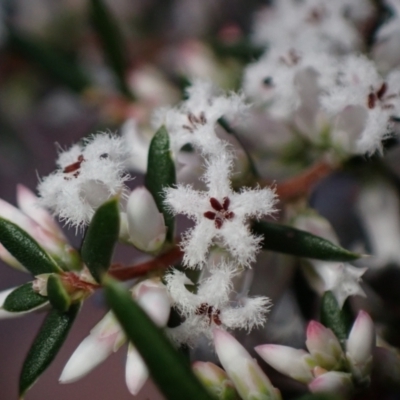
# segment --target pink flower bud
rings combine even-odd
[[[221,363],[227,374],[235,386],[243,400],[262,400],[267,398],[271,400],[281,400],[280,392],[272,386],[271,382],[258,365],[257,363],[237,340],[227,332],[220,329],[214,329],[213,333],[215,349]]]
[[[329,393],[341,396],[341,398],[347,398],[351,393],[353,389],[353,385],[351,379],[351,374],[342,372],[334,371],[330,371],[315,378],[308,386],[311,392],[316,393]]]
[[[316,321],[310,321],[307,328],[307,337],[306,346],[318,365],[327,370],[339,369],[343,361],[344,357],[339,341],[332,331]]]
[[[214,364],[210,362],[206,362],[196,361],[192,366],[193,370],[196,375],[206,388],[220,400],[237,399],[239,398],[235,388],[233,384],[229,379],[225,371]]]
[[[137,248],[146,252],[154,252],[160,249],[165,240],[166,233],[166,229],[163,215],[159,211],[153,198],[149,191],[143,187],[139,187],[130,194],[127,205],[127,215],[128,229],[130,240]]]
[[[316,362],[310,354],[305,351],[300,349],[296,349],[286,346],[270,344],[271,345],[262,345],[255,347],[256,352],[271,366],[278,371],[294,379],[304,383],[308,383],[313,379],[312,368],[316,366]]]
[[[353,325],[346,344],[346,356],[349,362],[353,374],[356,379],[361,381],[367,378],[371,371],[373,358],[372,354],[375,347],[376,339],[374,324],[371,318],[366,312],[361,310],[358,315]]]
[[[127,387],[129,391],[132,395],[137,395],[145,383],[149,375],[149,373],[146,365],[139,353],[133,345],[129,343],[125,372],[125,379]]]

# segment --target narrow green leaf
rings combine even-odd
[[[40,246],[32,237],[17,225],[7,220],[0,217],[0,242],[21,264],[35,276],[44,273],[61,272],[61,270],[54,261]]]
[[[352,317],[347,302],[341,310],[336,299],[331,291],[326,291],[322,297],[321,308],[321,323],[332,330],[339,340],[343,348],[352,326]]]
[[[252,227],[253,232],[258,235],[262,235],[264,238],[262,242],[262,249],[269,250],[289,254],[300,257],[331,261],[350,261],[358,259],[360,255],[351,252],[325,239],[301,230],[287,226],[275,223],[268,223],[263,221],[261,222],[255,222]]]
[[[165,223],[168,229],[166,238],[169,242],[173,242],[174,234],[174,217],[168,210],[163,201],[164,200],[163,189],[172,186],[176,183],[175,168],[171,155],[169,143],[169,137],[168,132],[165,126],[161,126],[152,139],[149,150],[148,159],[147,171],[145,179],[145,184],[147,188],[153,196],[159,210],[164,216]]]
[[[103,274],[107,271],[111,263],[114,248],[119,236],[119,223],[120,225],[119,213],[118,198],[112,198],[99,207],[95,213],[86,233],[81,250],[82,259],[95,279],[100,282]]]
[[[7,311],[12,312],[25,312],[36,308],[44,304],[49,301],[46,297],[42,296],[32,289],[32,281],[17,288],[8,295],[2,307]]]
[[[124,45],[123,36],[120,31],[116,20],[106,5],[103,0],[90,0],[90,14],[93,25],[101,41],[105,55],[117,79],[120,91],[130,99],[135,98],[126,82],[125,75],[128,68],[128,63],[125,56],[127,53],[126,46]]]
[[[140,307],[132,299],[128,291],[124,289],[117,283],[111,279],[107,279],[105,283],[105,294],[107,301],[124,330],[127,336],[136,347],[145,361],[154,380],[167,399],[182,400],[212,400],[213,398],[201,384],[195,376],[185,358],[177,351],[159,328],[154,325],[154,324]]]
[[[29,351],[23,366],[20,377],[19,388],[21,398],[27,390],[32,386],[53,360],[64,342],[71,327],[80,308],[80,304],[74,304],[67,313],[62,313],[56,310],[52,310],[48,315],[45,320]]]
[[[8,38],[10,48],[21,54],[22,56],[35,63],[39,66],[54,79],[58,81],[76,92],[81,92],[90,86],[90,81],[79,67],[75,64],[71,62],[58,52],[45,44],[31,38],[32,37],[27,35],[10,28]]]
[[[64,312],[68,310],[71,304],[71,299],[63,285],[59,275],[50,275],[47,282],[47,286],[48,298],[52,306],[58,310]]]

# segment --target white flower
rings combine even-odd
[[[393,117],[400,116],[400,71],[393,71],[385,80],[379,75],[373,62],[362,56],[351,55],[343,59],[337,76],[337,83],[321,95],[321,103],[323,108],[330,116],[334,117],[334,125],[332,131],[332,141],[336,144],[341,146],[346,153],[367,153],[371,154],[377,151],[381,151],[382,145],[382,140],[393,134],[394,124]]]
[[[274,2],[273,7],[267,7],[256,16],[253,38],[255,43],[263,45],[269,44],[278,45],[289,45],[300,46],[303,48],[312,48],[318,51],[323,51],[346,52],[359,48],[361,44],[360,36],[352,23],[345,19],[344,15],[345,7],[340,7],[332,1],[310,0],[301,1],[291,0],[282,0]]]
[[[69,150],[61,153],[57,161],[58,169],[39,183],[38,190],[41,198],[40,204],[48,208],[62,220],[74,226],[80,226],[88,223],[98,207],[113,195],[124,193],[126,189],[125,183],[130,178],[124,171],[124,165],[128,154],[123,139],[107,134],[98,134],[87,139],[83,146],[75,145]]]
[[[362,268],[354,267],[346,263],[325,262],[317,261],[312,261],[314,270],[319,276],[323,282],[325,291],[332,291],[332,292],[336,299],[340,308],[342,307],[345,301],[349,296],[358,295],[365,297],[366,295],[360,285],[361,277],[367,270],[367,268]]]
[[[200,336],[204,335],[211,339],[213,327],[218,326],[225,329],[251,329],[264,323],[266,319],[265,315],[269,311],[270,301],[267,297],[245,298],[237,302],[231,301],[230,296],[233,288],[232,279],[238,272],[233,270],[231,266],[224,264],[212,268],[210,277],[199,284],[195,295],[184,286],[192,284],[183,272],[176,271],[166,276],[167,287],[174,306],[185,319],[178,327],[169,329],[170,336],[178,343],[186,343],[190,345],[195,345]]]
[[[200,150],[204,155],[213,154],[217,154],[225,149],[226,143],[218,138],[215,132],[215,126],[218,120],[223,116],[229,118],[233,117],[237,118],[241,117],[248,107],[244,102],[243,96],[232,93],[228,95],[222,94],[210,81],[196,80],[192,84],[187,90],[187,99],[178,107],[171,109],[161,109],[157,111],[154,117],[153,125],[157,130],[161,125],[165,125],[171,137],[171,147],[175,154],[186,144],[190,143]]]
[[[253,100],[266,106],[273,117],[286,118],[299,108],[302,102],[316,102],[319,92],[334,83],[338,62],[337,58],[330,54],[308,49],[304,50],[296,48],[292,43],[285,46],[271,46],[265,55],[257,62],[248,66],[245,71],[243,85],[245,93]],[[314,93],[303,98],[306,89],[310,94],[310,88],[314,89]],[[305,71],[309,76],[304,76]]]
[[[206,256],[210,245],[217,244],[227,249],[238,263],[246,266],[255,260],[255,255],[259,248],[260,238],[251,234],[247,224],[248,218],[253,217],[257,218],[274,213],[275,193],[270,189],[243,189],[238,193],[232,191],[229,180],[232,164],[230,156],[222,153],[221,156],[209,162],[204,179],[208,188],[208,192],[194,190],[189,186],[180,185],[176,188],[168,188],[165,192],[165,201],[174,214],[183,213],[196,222],[196,226],[185,233],[182,246],[185,252],[183,261],[186,266],[194,268],[198,265],[202,266],[206,261]]]

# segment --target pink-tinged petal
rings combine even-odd
[[[352,393],[353,389],[353,385],[351,379],[351,374],[342,372],[334,371],[330,371],[314,379],[308,386],[311,392],[316,393],[329,393],[341,396],[345,399]]]
[[[126,365],[125,374],[125,380],[129,391],[132,395],[136,395],[141,389],[145,383],[149,375],[149,373],[145,363],[140,355],[133,345],[130,344],[128,349]]]
[[[61,241],[67,241],[62,231],[53,218],[44,208],[38,205],[38,199],[33,192],[20,183],[17,187],[17,202],[19,209],[36,222],[44,229],[48,231],[53,235],[58,237]]]
[[[150,317],[158,326],[163,327],[167,324],[169,317],[171,307],[170,298],[166,286],[158,279],[148,279],[141,282],[132,289],[132,294],[133,296]]]
[[[65,366],[59,379],[60,383],[70,383],[75,381],[84,376],[106,359],[109,355],[118,350],[121,345],[125,342],[125,338],[120,327],[110,311],[92,330],[90,334],[84,339],[72,355]]]
[[[192,366],[193,371],[206,388],[220,400],[229,399],[237,399],[238,395],[234,386],[225,371],[216,365],[210,362],[206,362],[196,361]]]
[[[28,272],[24,266],[7,251],[4,246],[0,243],[0,259],[10,266],[16,269],[24,272]]]
[[[328,370],[339,369],[343,361],[344,357],[339,341],[332,331],[316,321],[310,321],[307,328],[307,337],[306,346],[318,365]]]
[[[361,310],[358,315],[353,325],[346,344],[346,356],[350,364],[351,369],[356,379],[362,380],[367,379],[371,371],[373,358],[372,354],[376,343],[376,335],[373,321],[367,313]]]
[[[37,311],[41,309],[47,308],[47,307],[49,303],[47,302],[44,303],[39,306],[32,309],[28,311],[20,312],[11,312],[7,311],[2,308],[5,301],[7,297],[11,292],[17,288],[18,287],[13,287],[15,288],[8,289],[1,291],[0,292],[0,319],[16,318],[32,312]]]
[[[316,364],[312,356],[304,350],[296,349],[286,346],[270,344],[262,345],[255,347],[255,351],[259,354],[261,358],[278,371],[294,379],[304,383],[309,383],[313,378],[312,369]]]
[[[227,374],[232,381],[243,400],[258,399],[267,398],[273,400],[281,399],[279,391],[273,387],[269,379],[258,365],[256,361],[235,338],[225,331],[218,329],[214,329],[213,333],[215,349],[219,359]]]

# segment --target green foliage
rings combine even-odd
[[[59,311],[64,312],[68,310],[71,304],[71,299],[62,283],[61,279],[59,275],[50,275],[47,282],[47,288],[48,298],[52,306]]]
[[[173,243],[174,233],[174,227],[175,221],[173,216],[168,210],[164,203],[163,189],[172,186],[176,183],[175,168],[171,155],[169,143],[169,136],[165,126],[161,126],[152,139],[149,150],[148,159],[147,171],[145,179],[145,184],[147,188],[153,196],[159,210],[164,216],[165,223],[168,229],[167,232],[166,240]]]
[[[136,347],[145,361],[154,380],[167,399],[182,400],[212,400],[213,398],[200,383],[193,373],[189,365],[183,356],[172,345],[163,333],[150,319],[140,307],[132,299],[128,291],[124,289],[117,283],[110,279],[105,280],[105,294],[107,301],[129,339]]]
[[[42,296],[32,289],[32,281],[17,288],[8,295],[2,307],[7,311],[12,312],[24,312],[29,311],[38,307],[45,304],[48,300],[46,297]]]
[[[81,92],[90,86],[90,81],[80,68],[57,51],[45,44],[31,38],[31,36],[26,35],[13,29],[9,29],[8,40],[9,47],[40,67],[54,79],[76,92]]]
[[[252,227],[253,232],[258,235],[262,235],[264,238],[262,242],[262,249],[284,253],[300,257],[330,261],[350,261],[358,259],[360,255],[351,252],[325,239],[304,231],[284,225],[273,223],[261,222],[255,222]]]
[[[130,99],[134,98],[132,93],[126,82],[125,75],[128,65],[125,55],[127,54],[126,46],[124,44],[123,37],[119,29],[118,24],[114,17],[106,5],[102,0],[90,0],[90,16],[94,27],[101,41],[107,60],[111,67],[117,79],[119,88],[122,93]]]
[[[111,263],[114,248],[119,236],[120,217],[119,216],[119,203],[118,198],[112,198],[99,207],[96,211],[91,221],[85,236],[81,250],[81,256],[83,261],[86,265],[97,282],[100,282],[103,274],[107,271]]]
[[[5,219],[0,218],[0,242],[21,264],[35,276],[44,273],[61,272],[61,270],[54,261],[40,246],[32,237],[17,225]]]
[[[20,378],[19,389],[21,398],[25,393],[35,382],[53,360],[57,354],[65,340],[70,329],[80,308],[80,304],[74,304],[67,312],[63,313],[57,310],[52,310],[46,318],[28,354],[23,366]]]
[[[332,330],[339,340],[344,349],[345,342],[351,329],[353,320],[350,311],[345,303],[343,309],[340,309],[336,299],[331,291],[326,291],[322,297],[321,308],[321,323]]]

